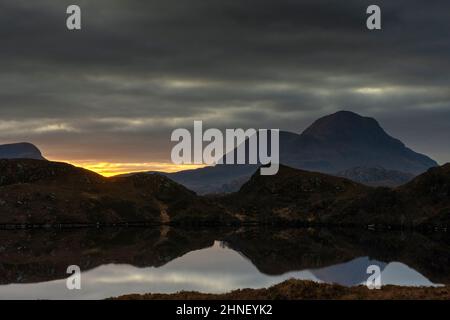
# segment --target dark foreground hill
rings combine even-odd
[[[396,186],[408,181],[407,176],[415,176],[422,173],[431,167],[437,166],[436,162],[425,155],[415,152],[404,145],[401,141],[389,136],[375,119],[361,116],[355,113],[346,111],[341,111],[336,113],[320,118],[300,134],[282,131],[280,133],[280,163],[287,165],[294,168],[336,175],[340,175],[347,170],[357,167],[372,168],[383,168],[388,171],[384,173],[388,179],[380,179],[379,173],[370,172],[365,175],[365,179],[361,181],[350,172],[348,178],[370,185]],[[249,179],[259,165],[220,164],[212,167],[167,174],[168,177],[192,190],[202,194],[229,192],[237,191],[242,184]]]
[[[370,187],[342,178],[281,166],[277,175],[271,176],[262,176],[257,172],[238,192],[218,198],[224,209],[244,221],[256,221],[270,223],[321,223],[341,225],[384,225],[407,226],[432,225],[447,226],[450,221],[450,163],[441,167],[433,168],[401,187],[394,189],[380,187],[376,188]]]
[[[150,223],[175,223],[187,220],[193,223],[221,222],[225,217],[205,199],[199,198],[195,193],[159,174],[148,175],[142,174],[118,178],[106,178],[90,171],[67,164],[36,160],[0,160],[0,224],[93,224],[100,223],[104,224],[141,222]]]
[[[410,181],[415,177],[414,174],[401,172],[394,170],[387,170],[381,167],[370,168],[362,167],[355,167],[347,170],[341,171],[335,175],[342,177],[367,185],[376,187],[381,186],[392,187],[396,187],[405,184]]]
[[[326,217],[341,211],[356,198],[364,196],[370,188],[349,180],[320,173],[305,171],[281,165],[276,175],[270,176],[263,176],[256,172],[251,178],[238,192],[219,198],[225,207],[244,220],[269,222],[275,221],[296,222],[294,221],[313,222],[328,220]]]
[[[261,176],[258,170],[238,192],[220,196],[202,197],[160,174],[139,174],[126,177],[106,178],[90,171],[67,164],[37,160],[24,159],[20,160],[0,160],[0,224],[110,224],[125,223],[174,224],[178,223],[191,224],[272,223],[294,225],[298,223],[344,225],[362,225],[417,226],[430,225],[447,226],[450,221],[450,164],[430,169],[407,184],[396,189],[368,187],[344,178],[281,166],[278,174],[271,176]]]

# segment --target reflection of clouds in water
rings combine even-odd
[[[347,263],[312,271],[307,270],[287,273],[279,276],[270,276],[260,273],[252,263],[237,252],[222,246],[217,241],[212,247],[191,252],[170,262],[159,268],[139,268],[128,265],[119,265],[109,264],[98,267],[82,274],[82,290],[76,290],[70,291],[66,289],[65,280],[59,280],[41,283],[4,285],[0,287],[0,298],[7,299],[98,299],[116,296],[129,293],[145,293],[152,292],[169,293],[184,290],[191,290],[215,293],[225,292],[239,288],[260,288],[270,286],[290,278],[296,278],[305,280],[339,282],[334,280],[344,279],[352,274],[342,270],[352,270],[361,272],[354,267],[360,265],[364,266],[368,263],[359,263],[369,259],[365,258],[358,258]],[[383,273],[388,276],[383,280],[389,279],[395,284],[398,276],[400,281],[404,281],[402,270],[406,268],[414,272],[409,274],[407,285],[417,282],[432,285],[429,281],[413,270],[400,263],[393,263],[387,265]],[[326,274],[328,278],[324,279],[317,275],[323,276]]]
[[[4,286],[0,286],[0,298],[61,299],[71,299],[75,298],[92,299],[105,298],[130,293],[140,293],[155,292],[168,293],[183,290],[191,290],[216,293],[224,292],[239,288],[259,288],[269,286],[293,277],[302,279],[317,280],[309,271],[293,272],[278,276],[268,276],[261,273],[252,265],[250,261],[244,258],[237,252],[222,246],[217,242],[212,247],[191,252],[170,262],[159,268],[139,268],[128,265],[119,265],[109,264],[98,267],[82,274],[82,290],[76,291],[70,291],[66,289],[64,280],[30,284],[16,284]]]

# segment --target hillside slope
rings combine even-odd
[[[101,223],[143,222],[150,223],[173,223],[187,221],[194,223],[202,223],[222,221],[225,217],[206,200],[199,197],[193,192],[163,176],[158,174],[149,175],[142,174],[119,178],[106,178],[90,171],[67,164],[36,160],[0,160],[0,224],[31,224],[80,223],[84,224]]]
[[[346,179],[319,173],[309,172],[288,167],[282,165],[277,175],[271,176],[262,176],[256,172],[251,178],[238,192],[217,198],[224,210],[244,221],[253,221],[277,223],[321,223],[341,225],[366,225],[370,224],[404,226],[434,225],[447,226],[450,221],[450,163],[441,167],[433,168],[401,187],[394,189],[380,187],[376,188],[366,186]]]

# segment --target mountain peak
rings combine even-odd
[[[21,143],[4,144],[0,146],[0,159],[27,159],[46,160],[42,155],[41,151],[34,145],[30,143],[26,142],[19,142]]]
[[[391,137],[386,133],[375,119],[368,117],[364,117],[351,111],[340,111],[333,114],[325,116],[317,120],[303,132],[304,136],[314,137],[316,139],[334,143],[340,141],[355,142],[375,144],[395,144],[402,147],[404,145],[398,140]]]
[[[376,178],[379,185],[379,179],[381,175],[399,177],[402,183],[432,167],[437,166],[436,162],[430,158],[408,148],[400,141],[387,134],[376,120],[369,117],[364,117],[351,111],[340,111],[321,118],[316,121],[300,135],[288,132],[280,132],[279,142],[280,152],[280,163],[294,168],[331,174],[338,174],[355,167],[368,168],[376,168],[381,167],[388,172],[381,172],[377,170],[357,170],[350,171],[351,176],[358,175],[363,175],[366,183],[372,178]],[[173,173],[167,175],[177,182],[199,193],[223,192],[223,190],[235,190],[258,169],[256,165],[217,165],[217,166],[182,172]],[[283,166],[279,170],[284,171]],[[391,181],[387,185],[392,186]],[[387,182],[383,180],[382,185]],[[367,171],[364,175],[362,171]]]

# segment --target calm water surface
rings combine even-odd
[[[419,234],[375,233],[367,231],[356,234],[352,231],[318,230],[307,229],[193,230],[160,229],[110,230],[42,231],[1,232],[0,259],[0,299],[101,299],[125,294],[154,292],[169,293],[185,290],[219,293],[239,288],[263,288],[292,278],[352,286],[365,283],[368,276],[366,272],[368,265],[378,265],[382,271],[381,278],[383,284],[415,286],[433,286],[446,283],[450,276],[449,270],[444,263],[449,261],[448,241],[446,235],[435,238]],[[65,269],[72,264],[80,265],[82,272],[82,290],[67,290]]]

